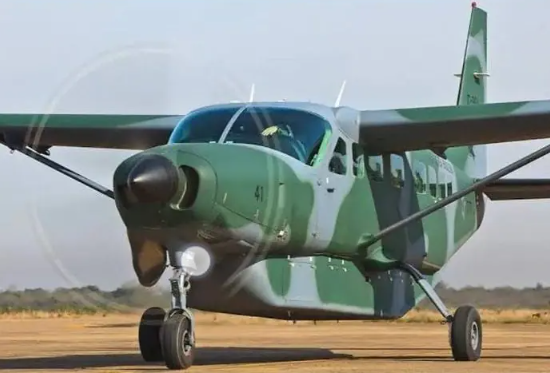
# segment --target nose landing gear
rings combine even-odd
[[[140,351],[143,359],[148,362],[157,362],[164,361],[167,368],[175,370],[182,370],[191,367],[194,361],[195,345],[195,335],[194,330],[195,326],[193,314],[187,309],[186,297],[190,287],[190,273],[179,265],[174,267],[174,274],[170,280],[172,297],[171,310],[167,312],[157,307],[147,309],[142,316],[138,333]]]

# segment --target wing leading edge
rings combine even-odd
[[[366,151],[373,154],[407,151],[425,149],[438,149],[451,147],[527,140],[540,139],[550,137],[550,100],[538,101],[511,102],[474,105],[413,108],[386,110],[362,111],[359,117],[359,138]]]
[[[0,141],[9,146],[17,147],[22,145],[34,148],[47,148],[53,146],[131,149],[140,150],[160,145],[166,144],[172,131],[184,116],[180,115],[137,115],[81,114],[0,114]]]

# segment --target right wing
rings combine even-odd
[[[377,153],[400,152],[423,149],[441,149],[451,147],[539,139],[550,137],[550,99],[541,101],[531,101],[433,107],[411,108],[384,110],[368,110],[360,112],[359,121],[359,140],[369,154]]]
[[[509,200],[532,199],[537,199],[550,198],[550,179],[499,179],[484,187],[482,190],[491,200]]]
[[[12,148],[26,146],[36,149],[46,149],[53,146],[105,148],[142,150],[167,143],[170,135],[179,122],[183,119],[184,115],[135,115],[113,114],[26,114],[16,113],[10,114],[0,113],[0,142]]]

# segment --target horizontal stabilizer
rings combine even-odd
[[[483,192],[492,200],[507,200],[530,199],[539,199],[550,198],[550,179],[500,179],[484,187]]]

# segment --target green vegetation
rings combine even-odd
[[[167,290],[154,288],[150,289],[135,285],[125,285],[113,291],[105,291],[93,286],[77,288],[61,288],[50,291],[42,289],[10,290],[0,292],[0,314],[40,311],[76,314],[88,314],[112,312],[133,312],[138,309],[142,309],[152,306],[161,306],[168,307],[170,303],[170,295]]]
[[[467,287],[459,289],[454,289],[442,284],[436,286],[436,290],[448,307],[453,308],[466,304],[471,304],[480,309],[491,310],[502,310],[521,309],[540,310],[550,308],[550,287],[545,287],[539,283],[534,287],[528,287],[519,289],[511,287],[500,287],[489,289],[481,287]],[[420,309],[425,309],[436,310],[426,298],[418,307]]]
[[[42,289],[10,290],[0,291],[0,314],[13,313],[53,312],[60,314],[75,314],[118,313],[140,312],[144,309],[151,306],[159,306],[168,308],[170,304],[170,295],[168,289],[160,288],[144,288],[135,284],[129,284],[112,291],[105,291],[93,286],[77,288],[62,288],[50,291]],[[450,309],[455,308],[462,304],[472,304],[480,309],[496,311],[501,310],[542,310],[550,308],[550,288],[540,285],[530,288],[521,289],[506,287],[487,289],[480,287],[470,287],[459,289],[453,289],[442,284],[437,287],[438,292]],[[425,299],[417,309],[424,311],[432,311],[436,309]]]

